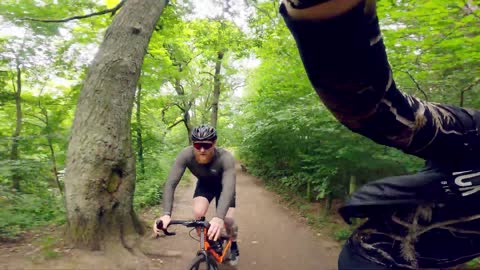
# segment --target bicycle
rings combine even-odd
[[[200,248],[197,253],[197,255],[192,261],[188,269],[191,270],[199,270],[202,265],[207,266],[206,270],[218,270],[218,265],[225,262],[230,259],[230,248],[232,241],[231,236],[227,236],[221,235],[219,241],[224,248],[216,251],[206,236],[209,226],[209,222],[205,220],[205,216],[200,219],[198,220],[171,220],[167,228],[163,230],[163,225],[161,221],[157,222],[156,226],[160,231],[161,229],[166,236],[172,236],[177,234],[174,232],[170,232],[167,230],[171,225],[182,225],[188,228],[196,229],[200,235]]]

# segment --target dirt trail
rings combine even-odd
[[[243,270],[326,270],[337,269],[337,258],[340,248],[339,243],[316,234],[305,224],[297,214],[278,203],[279,196],[265,189],[259,180],[237,169],[237,208],[235,216],[239,227],[239,237],[240,259],[236,269]],[[43,235],[32,235],[19,243],[0,243],[0,269],[120,269],[107,259],[102,252],[88,252],[69,249],[62,245],[61,228],[52,227],[50,231]],[[145,245],[156,251],[158,255],[148,258],[150,269],[175,270],[184,270],[194,256],[199,244],[189,237],[189,229],[176,227],[177,236],[152,239],[150,233],[143,239]],[[192,217],[191,210],[192,196],[194,188],[194,183],[188,185],[178,186],[175,196],[173,219],[188,219]],[[39,244],[46,237],[50,238],[52,243],[60,242],[47,249],[56,252],[47,260],[41,246],[46,244]],[[155,207],[141,215],[143,219],[150,223],[158,216],[159,208]],[[210,207],[210,211],[207,215],[208,219],[212,217],[214,207]],[[233,269],[229,266],[222,265],[221,270]],[[145,269],[142,265],[137,269]]]
[[[235,216],[239,227],[239,237],[240,259],[236,269],[247,270],[285,270],[289,269],[304,270],[324,270],[337,269],[337,258],[339,251],[339,243],[320,237],[307,226],[291,211],[277,203],[277,196],[271,192],[264,189],[259,180],[237,169],[237,208]],[[158,239],[163,254],[168,255],[162,258],[162,269],[175,270],[184,270],[198,247],[197,243],[188,236],[188,230],[177,227],[177,236]],[[173,218],[191,218],[191,204],[194,185],[181,189],[176,194]],[[210,211],[206,218],[211,217],[214,212]],[[225,266],[220,269],[231,269]]]

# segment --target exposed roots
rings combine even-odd
[[[68,264],[74,265],[83,269],[106,269],[135,270],[140,270],[157,269],[161,268],[161,258],[176,256],[180,256],[182,254],[171,254],[159,251],[159,242],[149,236],[144,237],[131,234],[133,235],[124,236],[123,239],[118,239],[111,238],[105,241],[102,245],[102,250],[92,251],[76,249],[69,258],[59,258],[59,260],[68,260]]]

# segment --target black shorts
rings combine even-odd
[[[343,247],[339,256],[338,261],[338,269],[341,270],[380,270],[397,269],[401,268],[391,268],[384,266],[371,262],[357,254],[352,248],[348,241],[348,240]]]
[[[222,190],[222,186],[220,185],[212,185],[206,181],[204,181],[198,180],[196,186],[194,193],[193,198],[201,196],[201,197],[205,197],[209,202],[210,203],[215,197],[215,201],[217,208],[218,206],[218,201]],[[235,192],[229,207],[234,208],[236,207],[236,194]]]

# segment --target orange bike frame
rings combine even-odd
[[[211,247],[206,236],[207,234],[207,230],[206,228],[202,228],[203,232],[203,244],[204,248],[203,249],[209,252],[215,259],[218,263],[222,263],[231,245],[232,240],[230,237],[226,244],[222,251],[222,254],[220,255],[212,248]]]

